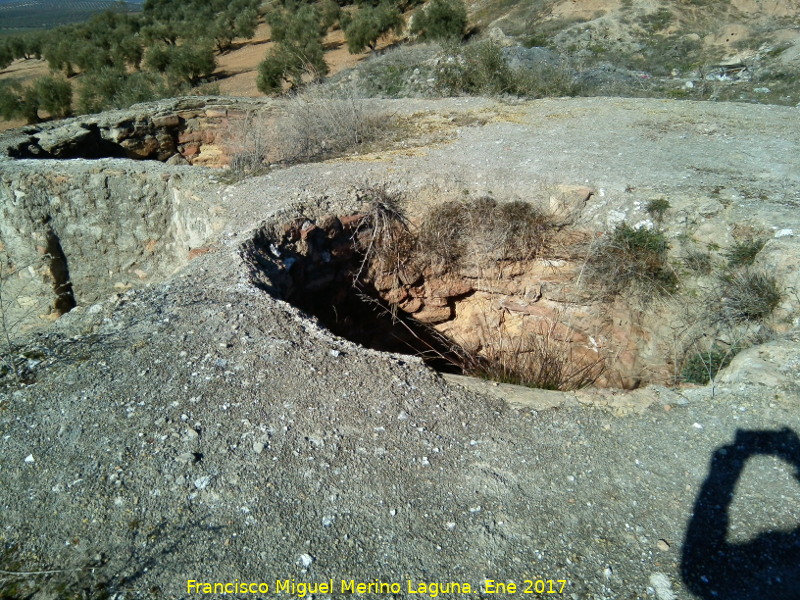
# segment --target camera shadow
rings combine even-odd
[[[696,499],[682,549],[681,570],[682,578],[688,589],[704,600],[800,600],[800,438],[793,430],[786,428],[775,431],[738,430],[733,443],[719,448],[713,453],[710,463],[709,473]],[[728,543],[727,538],[729,519],[729,508],[733,500],[736,485],[748,460],[757,455],[775,456],[795,468],[798,485],[796,497],[789,499],[797,509],[798,526],[791,530],[763,531],[750,541],[743,543]]]

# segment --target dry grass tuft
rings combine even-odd
[[[266,120],[262,117],[251,113],[242,118],[230,120],[227,130],[223,133],[224,143],[230,158],[230,171],[236,175],[243,175],[257,172],[264,168],[264,162],[274,142]]]
[[[426,215],[418,233],[418,254],[421,262],[430,266],[438,271],[456,271],[461,267],[467,251],[467,240],[465,234],[467,222],[464,206],[461,202],[450,201],[434,206]]]
[[[774,277],[765,273],[745,269],[722,277],[720,293],[722,308],[720,313],[723,320],[734,323],[763,320],[771,314],[780,304],[783,298],[783,294],[777,281]]]
[[[376,107],[367,100],[356,96],[351,90],[345,90],[335,95],[324,95],[319,91],[310,90],[299,93],[289,99],[276,137],[279,144],[281,160],[291,162],[314,160],[360,150],[370,143],[386,137],[391,128],[392,116]]]
[[[402,195],[388,190],[385,186],[375,186],[360,192],[359,199],[366,204],[365,214],[353,236],[354,246],[362,257],[356,281],[367,268],[380,275],[396,275],[405,269],[413,260],[415,243],[409,222],[402,207]]]
[[[471,362],[465,370],[468,374],[502,382],[549,390],[567,391],[580,389],[595,384],[606,370],[606,361],[604,356],[598,355],[596,360],[587,360],[578,356],[572,344],[557,338],[552,330],[544,335],[529,333],[516,339],[503,339],[500,344],[486,348],[479,356],[473,356]]]
[[[728,267],[732,269],[734,268],[750,266],[754,263],[758,253],[762,250],[766,243],[766,239],[753,238],[740,241],[735,244],[724,253],[728,261]]]

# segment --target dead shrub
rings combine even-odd
[[[691,250],[686,252],[682,260],[684,266],[696,275],[709,275],[713,269],[713,262],[711,254],[700,250]]]
[[[288,99],[284,115],[278,126],[281,161],[290,162],[313,160],[363,149],[368,144],[385,137],[391,129],[392,116],[380,110],[366,100],[358,97],[350,90],[341,91],[336,95],[325,96],[319,91],[310,90],[298,93]]]
[[[438,205],[430,209],[426,215],[419,229],[417,243],[419,261],[437,271],[457,271],[461,266],[467,250],[467,241],[465,233],[467,223],[463,202],[449,201]]]
[[[498,203],[495,199],[483,197],[469,202],[450,201],[433,207],[424,218],[418,237],[418,257],[421,262],[439,271],[454,271],[468,265],[483,266],[501,261],[519,261],[533,259],[543,248],[552,225],[550,219],[532,204],[522,201]]]
[[[230,171],[236,175],[243,175],[251,173],[256,173],[264,167],[264,162],[270,150],[274,145],[274,140],[267,121],[264,117],[250,113],[241,118],[231,118],[223,135],[224,143],[230,159]]]
[[[354,239],[355,248],[363,256],[356,279],[369,268],[373,275],[396,275],[408,267],[413,258],[414,241],[409,222],[401,206],[402,195],[392,192],[383,186],[369,188],[359,193],[359,199],[366,203],[365,215],[355,232]]]
[[[544,247],[551,223],[547,216],[529,203],[520,201],[514,201],[500,204],[495,226],[495,232],[503,241],[503,260],[527,260],[538,254]]]
[[[465,212],[468,222],[467,230],[473,262],[479,264],[489,261],[516,261],[532,259],[541,249],[545,241],[545,235],[549,227],[549,220],[531,204],[521,201],[515,201],[500,203],[490,198],[481,198],[474,201]]]

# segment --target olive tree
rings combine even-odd
[[[367,48],[374,51],[377,40],[392,31],[399,35],[403,31],[404,23],[398,7],[387,2],[383,2],[377,6],[368,5],[361,8],[351,17],[345,20],[343,27],[349,51],[352,54],[360,53]]]
[[[463,38],[467,24],[467,11],[463,0],[432,0],[414,15],[410,32],[422,40],[434,40],[459,39]]]

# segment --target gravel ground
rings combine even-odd
[[[797,109],[655,101],[586,99],[501,106],[485,100],[405,103],[402,110],[412,113],[430,108],[445,116],[467,111],[488,121],[480,128],[444,118],[437,144],[293,168],[221,188],[216,201],[227,209],[228,227],[211,252],[196,259],[168,280],[67,314],[37,343],[47,357],[36,369],[36,383],[0,392],[1,597],[189,598],[196,594],[188,582],[266,584],[263,598],[304,597],[311,582],[314,598],[367,597],[545,597],[583,599],[800,598],[800,439],[799,344],[790,331],[771,367],[782,375],[770,387],[755,379],[703,388],[649,388],[637,410],[618,410],[601,391],[548,410],[525,407],[444,380],[413,357],[374,353],[331,335],[296,309],[252,287],[238,252],[251,227],[298,202],[310,210],[347,209],[355,204],[354,186],[366,182],[419,191],[409,203],[475,192],[514,197],[553,183],[588,184],[597,190],[597,210],[588,205],[581,218],[604,223],[618,210],[632,210],[631,187],[646,196],[668,193],[674,203],[718,202],[721,216],[792,224],[798,192]]]

